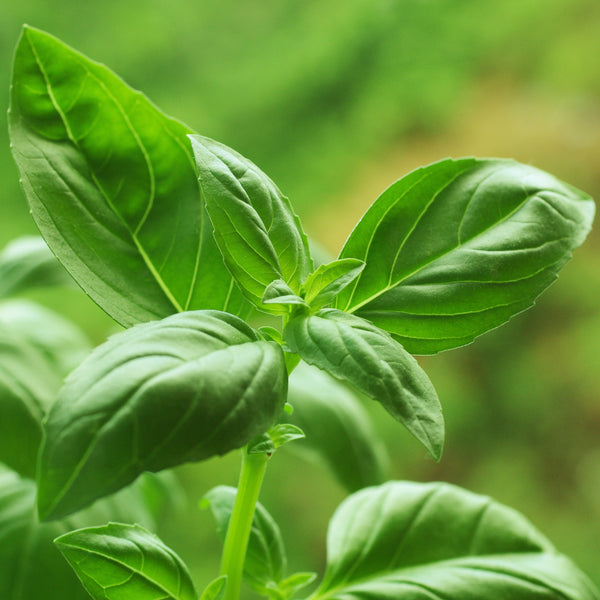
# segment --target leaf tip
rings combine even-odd
[[[442,457],[444,446],[444,441],[442,440],[441,442],[432,448],[431,454],[435,461],[436,462],[440,462],[440,461]]]

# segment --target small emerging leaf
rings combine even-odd
[[[47,418],[38,472],[38,506],[42,517],[55,518],[67,514],[131,482],[143,471],[157,471],[186,462],[203,460],[243,446],[274,422],[282,409],[287,393],[287,379],[281,346],[261,339],[257,332],[233,315],[212,311],[196,311],[173,315],[163,320],[139,325],[116,335],[100,346],[68,377]]]
[[[218,577],[211,582],[207,586],[202,593],[200,600],[220,600],[224,595],[228,579],[226,575],[223,575]]]
[[[447,484],[422,484],[407,482],[389,482],[384,485],[359,491],[342,503],[331,520],[327,538],[327,565],[323,582],[312,598],[338,600],[395,600],[401,598],[420,600],[532,600],[598,600],[600,596],[588,579],[520,514],[490,499]]]
[[[273,327],[269,326],[261,326],[258,330],[264,339],[278,343],[279,345],[283,345],[283,338],[281,332],[277,329]]]
[[[257,502],[249,539],[243,574],[244,579],[249,586],[259,593],[268,595],[267,588],[273,584],[277,585],[282,579],[286,564],[285,550],[279,528],[269,513],[261,504]],[[202,506],[208,505],[216,521],[219,535],[224,541],[237,492],[236,488],[225,486],[217,486],[208,492],[203,499]]]
[[[282,280],[275,280],[267,286],[263,295],[262,302],[265,304],[273,305],[275,304],[284,305],[279,311],[276,307],[271,307],[273,311],[286,313],[290,310],[285,305],[306,305],[306,302],[300,297],[293,293],[290,287]]]
[[[85,588],[95,600],[120,600],[125,597],[140,600],[154,600],[161,598],[172,600],[196,600],[197,596],[191,579],[186,567],[179,557],[162,543],[157,537],[138,525],[127,525],[111,523],[105,526],[82,529],[65,534],[55,540],[57,546],[74,570]]]
[[[304,285],[306,303],[310,305],[313,310],[317,310],[331,303],[338,294],[353,281],[357,278],[365,266],[364,262],[358,259],[348,258],[333,261],[327,264],[319,266],[316,271],[309,275]]]
[[[299,591],[308,586],[315,581],[317,574],[313,572],[298,572],[286,578],[279,583],[271,597],[286,600],[294,596]]]
[[[305,438],[305,434],[298,426],[287,423],[275,425],[269,432],[276,449],[292,441]]]
[[[436,392],[427,376],[413,357],[406,352],[401,345],[385,332],[360,318],[334,309],[325,309],[314,315],[300,315],[290,320],[284,332],[284,338],[291,350],[299,354],[304,361],[326,371],[335,377],[344,380],[372,399],[380,402],[391,415],[405,426],[426,448],[438,460],[443,448],[444,428],[442,412]]]
[[[245,294],[257,307],[268,310],[262,301],[265,289],[273,282],[282,279],[296,295],[312,266],[307,239],[289,202],[270,179],[251,162],[230,148],[206,137],[191,134],[190,138],[198,170],[200,186],[215,232],[215,238],[228,268]]]
[[[253,454],[262,453],[271,454],[281,446],[295,440],[302,439],[305,437],[304,432],[297,426],[287,423],[282,423],[274,426],[266,432],[251,442],[248,446],[248,453]]]

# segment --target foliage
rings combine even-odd
[[[262,595],[287,600],[312,579],[306,572],[283,577],[284,553],[277,526],[263,507],[254,510],[267,462],[277,447],[302,437],[297,428],[283,423],[289,375],[301,359],[323,371],[380,404],[439,460],[444,436],[442,409],[433,385],[411,353],[433,353],[463,345],[532,305],[590,230],[595,207],[589,196],[532,167],[495,159],[445,160],[412,172],[388,188],[360,220],[336,261],[314,268],[308,241],[288,199],[259,168],[236,152],[167,117],[105,67],[90,60],[41,31],[25,27],[15,55],[9,124],[14,154],[35,221],[53,252],[85,291],[125,329],[94,350],[66,379],[45,417],[40,408],[28,419],[45,433],[33,440],[32,457],[40,446],[36,469],[28,462],[24,475],[36,474],[40,517],[62,519],[132,482],[139,475],[243,448],[239,489],[218,488],[207,495],[221,530],[227,524],[221,574],[204,592],[204,597],[237,600],[242,576]],[[329,526],[327,571],[313,599],[369,594],[375,597],[432,597],[599,598],[586,577],[515,512],[451,486],[392,482],[356,492],[343,503]],[[149,532],[137,526],[113,524],[66,533],[55,541],[93,598],[195,598],[196,592],[183,562]],[[311,421],[328,413],[299,408],[311,431]],[[254,316],[260,313],[269,325],[256,330]],[[11,401],[21,408],[27,400],[18,396]],[[355,436],[364,443],[366,427]]]

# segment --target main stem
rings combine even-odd
[[[239,600],[245,557],[255,509],[265,472],[268,459],[268,455],[263,453],[257,454],[248,454],[247,449],[243,447],[242,454],[242,463],[237,493],[225,540],[221,564],[220,575],[227,575],[227,582],[223,600]]]

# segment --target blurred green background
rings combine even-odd
[[[131,85],[144,91],[159,107],[201,132],[239,150],[263,168],[292,200],[307,229],[329,252],[336,253],[358,218],[383,189],[412,168],[449,156],[473,155],[510,157],[540,167],[600,199],[600,2],[596,0],[300,0],[101,0],[2,0],[0,8],[0,101],[7,108],[12,53],[23,23],[42,28],[119,73]],[[467,347],[422,360],[438,390],[447,418],[447,444],[441,463],[435,464],[401,427],[375,408],[374,417],[391,455],[391,477],[422,481],[445,480],[491,496],[523,512],[600,585],[600,235],[596,230],[536,307]],[[325,470],[283,451],[272,462],[262,499],[279,522],[287,541],[292,570],[321,570],[324,559],[324,529],[328,518],[345,493]],[[192,566],[199,585],[216,575],[220,547],[208,513],[197,510],[197,499],[215,483],[236,484],[237,456],[179,469],[186,491],[179,514],[167,514],[160,533]],[[9,150],[4,108],[0,130],[0,174],[2,185],[0,244],[34,231]],[[74,318],[98,344],[115,326],[79,292],[62,290],[36,294],[34,298]]]

